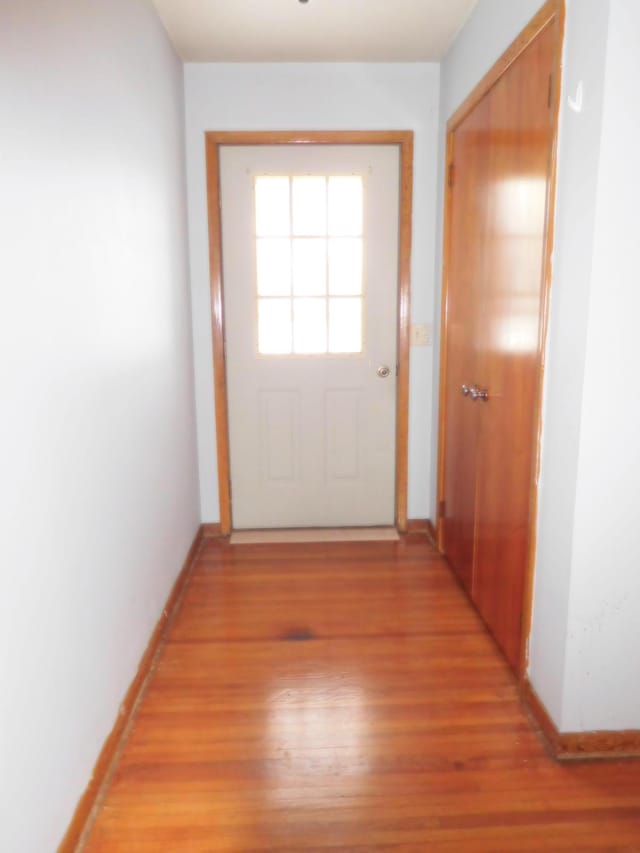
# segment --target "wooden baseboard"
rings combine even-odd
[[[201,525],[202,538],[224,538],[225,536],[222,529],[222,525],[219,523],[205,523]]]
[[[433,523],[430,519],[427,519],[427,535],[431,543],[436,550],[439,550],[437,544],[437,536],[435,527]]]
[[[546,745],[553,756],[557,758],[559,743],[559,733],[556,726],[543,703],[526,677],[520,682],[520,693],[521,699],[526,709],[539,729],[542,735]]]
[[[430,519],[410,519],[407,523],[407,534],[421,534],[426,536],[435,547],[436,543],[436,534],[434,526]]]
[[[626,730],[622,731],[597,731],[560,734],[559,747],[557,758],[561,760],[640,758],[640,730]]]
[[[522,701],[537,725],[551,753],[556,759],[565,761],[587,759],[625,758],[640,757],[640,730],[574,732],[560,733],[543,703],[527,679],[524,679],[520,687]]]
[[[162,645],[167,627],[170,622],[190,574],[191,569],[199,551],[204,537],[203,526],[201,525],[188,552],[180,572],[175,582],[142,657],[135,676],[120,706],[118,716],[111,731],[105,741],[94,767],[88,786],[79,801],[66,833],[58,849],[58,853],[74,853],[77,848],[113,762],[118,753],[121,742],[152,668],[154,660]]]

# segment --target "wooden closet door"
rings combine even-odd
[[[488,106],[488,163],[484,187],[487,222],[479,346],[478,381],[488,392],[488,401],[474,404],[480,408],[480,430],[477,442],[476,534],[473,599],[515,671],[519,671],[522,636],[523,595],[530,548],[530,528],[537,422],[536,403],[541,372],[541,324],[543,293],[544,247],[553,122],[549,96],[556,37],[555,26],[549,25],[512,64],[485,98]]]
[[[556,14],[534,37],[468,111],[449,129],[448,154],[453,170],[449,184],[445,254],[446,295],[443,317],[439,506],[439,544],[516,673],[521,665],[523,600],[530,555],[538,418],[537,405],[541,375],[541,324],[545,309],[544,266],[548,200],[555,122],[551,107],[551,78],[560,46],[560,25]],[[466,397],[460,392],[463,385],[473,389]]]
[[[465,587],[471,592],[473,571],[476,488],[477,447],[480,410],[462,390],[476,381],[478,352],[482,318],[482,281],[487,233],[487,194],[482,191],[489,162],[488,139],[489,104],[484,100],[461,124],[455,134],[451,156],[454,166],[450,176],[450,234],[448,279],[450,283],[446,307],[447,341],[444,371],[446,386],[446,415],[444,419],[446,458],[443,487],[444,511],[441,520],[441,547]]]

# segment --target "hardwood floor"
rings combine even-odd
[[[223,541],[207,540],[85,849],[86,853],[200,853],[256,851],[408,851],[640,851],[640,761],[559,764],[549,757],[521,707],[512,675],[446,566],[422,536],[408,536],[398,542],[231,546]]]

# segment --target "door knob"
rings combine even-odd
[[[484,389],[482,390],[474,385],[469,390],[469,394],[474,402],[479,399],[485,402],[487,402],[489,398],[488,390]]]
[[[461,392],[464,397],[468,397],[471,392],[471,388],[465,384],[462,384],[461,388]]]
[[[381,365],[377,370],[377,375],[381,378],[387,378],[390,374],[390,368],[385,365]]]

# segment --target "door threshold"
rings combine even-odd
[[[301,528],[279,529],[243,530],[233,531],[230,538],[230,544],[242,545],[249,544],[333,542],[399,541],[399,536],[395,527],[345,527],[343,528]]]

